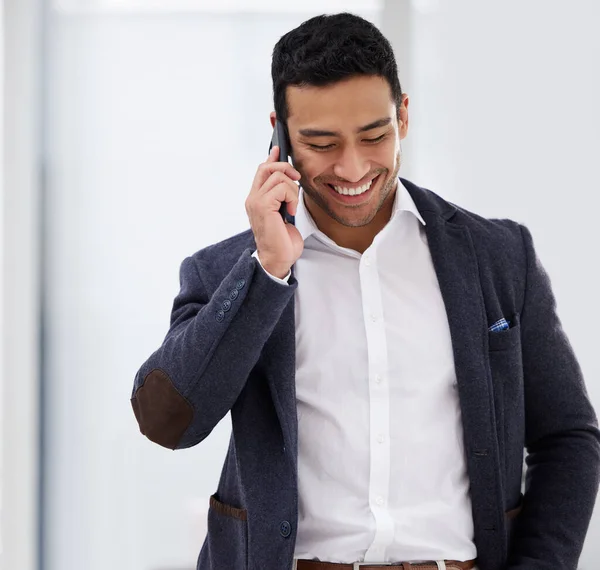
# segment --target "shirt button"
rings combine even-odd
[[[379,496],[376,499],[376,504],[380,506],[382,506],[384,504],[384,500],[383,497]]]
[[[372,313],[371,316],[371,320],[374,322],[376,322],[378,318],[376,314],[374,313]]]
[[[375,377],[375,381],[377,384],[381,384],[382,380],[382,376],[378,374]]]
[[[370,258],[367,256],[365,256],[365,264],[366,266],[370,266],[371,264]]]
[[[380,434],[377,439],[377,440],[379,443],[383,443],[385,441],[385,437],[384,436]]]

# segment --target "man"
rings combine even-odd
[[[181,266],[181,289],[174,302],[170,327],[162,346],[139,368],[131,402],[142,432],[155,443],[177,450],[199,444],[229,411],[232,419],[232,437],[218,488],[210,502],[207,537],[197,562],[200,570],[327,570],[365,568],[517,570],[575,570],[599,487],[599,431],[577,362],[557,316],[549,279],[537,259],[528,229],[510,220],[489,220],[456,206],[398,176],[401,160],[400,142],[408,133],[408,97],[402,93],[391,46],[373,24],[351,14],[314,17],[282,37],[273,50],[274,118],[286,126],[294,166],[278,159],[278,146],[259,167],[246,202],[251,229],[187,257]],[[278,210],[284,201],[296,224],[285,223]],[[528,451],[525,493],[521,495],[524,448]]]

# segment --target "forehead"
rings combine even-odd
[[[288,86],[286,93],[286,97],[288,108],[288,126],[290,130],[295,130],[309,126],[340,128],[356,126],[367,124],[375,119],[395,115],[395,105],[392,99],[390,86],[384,78],[377,76],[360,76],[344,80],[324,87],[312,86]]]

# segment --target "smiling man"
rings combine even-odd
[[[198,251],[183,261],[168,335],[136,374],[131,402],[142,434],[170,450],[192,447],[205,439],[224,416],[231,413],[232,436],[219,484],[209,503],[208,533],[198,559],[199,570],[347,570],[384,568],[402,570],[575,570],[593,509],[599,481],[600,437],[579,365],[557,315],[549,278],[538,260],[529,231],[514,220],[484,219],[401,177],[401,142],[408,134],[408,96],[402,92],[391,45],[371,22],[346,13],[312,18],[281,38],[274,48],[272,68],[275,110],[269,119],[284,126],[293,164],[280,160],[278,146],[258,168],[245,204],[251,229]],[[287,224],[279,211],[283,203],[295,222]],[[522,481],[524,450],[527,456],[526,479]]]
[[[291,86],[287,88],[286,103],[291,112],[287,120],[294,165],[302,175],[300,181],[306,205],[319,229],[339,245],[363,252],[370,244],[374,236],[387,224],[391,217],[401,160],[400,141],[406,136],[408,128],[408,96],[400,95],[400,105],[396,105],[389,82],[383,77],[376,75],[360,75],[341,80],[328,86]],[[270,117],[273,125],[276,117],[274,112]]]

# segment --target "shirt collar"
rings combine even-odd
[[[398,178],[397,188],[395,193],[392,214],[390,224],[398,217],[398,213],[404,211],[410,212],[420,221],[422,225],[426,225],[424,220],[418,210],[409,192]],[[324,235],[317,227],[304,202],[304,191],[300,187],[299,197],[299,201],[295,218],[295,225],[304,240],[313,234],[317,234]]]

